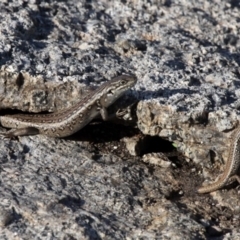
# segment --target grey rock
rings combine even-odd
[[[168,168],[162,168],[156,165],[141,162],[142,156],[130,156],[120,139],[131,136],[135,130],[121,130],[119,136],[110,140],[104,137],[117,135],[117,131],[121,127],[115,127],[114,131],[104,130],[103,124],[94,124],[71,139],[50,139],[42,136],[22,137],[17,141],[1,138],[0,145],[1,179],[0,202],[8,201],[10,206],[3,206],[1,217],[1,239],[191,239],[205,239],[216,236],[227,239],[239,239],[238,215],[239,209],[237,190],[234,186],[227,190],[218,191],[210,195],[199,196],[194,191],[206,177],[212,177],[212,171],[218,175],[227,156],[230,136],[239,118],[239,16],[240,10],[238,1],[184,1],[180,3],[176,1],[75,1],[13,1],[5,0],[0,2],[1,15],[0,28],[0,109],[17,109],[30,112],[53,111],[71,106],[87,91],[83,87],[97,86],[117,75],[125,73],[135,73],[138,78],[138,83],[114,108],[118,109],[122,103],[131,103],[137,99],[137,125],[143,134],[159,137],[169,140],[185,156],[184,160],[177,160]],[[127,118],[136,121],[128,112]],[[88,132],[86,139],[80,137]],[[220,230],[228,229],[229,233]]]

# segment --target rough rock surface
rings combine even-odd
[[[1,99],[0,108],[3,109],[9,109],[7,108],[16,109],[23,111],[30,112],[55,111],[69,107],[78,101],[84,95],[87,90],[86,86],[80,84],[76,82],[55,83],[47,82],[39,76],[35,77],[25,72],[19,72],[17,73],[9,71],[5,66],[0,69],[0,83]]]
[[[0,147],[1,178],[0,203],[0,239],[199,239],[239,239],[239,192],[235,185],[212,194],[200,195],[195,191],[207,177],[213,180],[222,171],[228,152],[230,135],[239,120],[240,72],[239,41],[240,11],[239,1],[168,1],[122,1],[118,0],[112,1],[41,1],[5,0],[0,2],[1,15],[0,28],[0,109],[8,108],[34,112],[53,111],[70,106],[86,93],[82,86],[97,86],[106,80],[123,73],[135,73],[139,82],[121,101],[138,100],[136,112],[138,128],[95,122],[68,139],[52,139],[42,136],[22,137],[17,141],[1,138]],[[183,157],[169,159],[172,163],[161,167],[156,158],[152,161],[143,160],[141,155],[171,149],[172,142]],[[131,139],[131,152],[136,146],[139,157],[130,155],[126,149],[126,138]]]

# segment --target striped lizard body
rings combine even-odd
[[[43,114],[20,114],[0,116],[0,121],[1,125],[7,128],[13,128],[6,133],[6,137],[11,137],[25,135],[43,134],[52,137],[64,137],[69,136],[76,132],[82,128],[98,115],[100,114],[105,121],[108,117],[107,108],[119,98],[128,90],[135,85],[137,78],[132,75],[121,75],[105,83],[92,93],[89,94],[71,107],[55,113]]]
[[[240,127],[238,127],[232,135],[231,138],[231,142],[225,169],[223,173],[218,180],[206,186],[203,186],[197,190],[199,194],[200,193],[207,193],[218,190],[219,189],[237,180],[240,184],[240,177],[236,174],[239,168],[240,164]]]

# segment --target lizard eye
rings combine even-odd
[[[125,79],[124,81],[123,79],[121,82],[121,85],[125,85],[126,83]]]

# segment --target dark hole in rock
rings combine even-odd
[[[165,153],[172,152],[177,149],[173,146],[173,143],[167,140],[165,140],[157,136],[146,136],[143,141],[141,152],[141,156],[142,155],[149,153],[157,152],[161,152]]]

